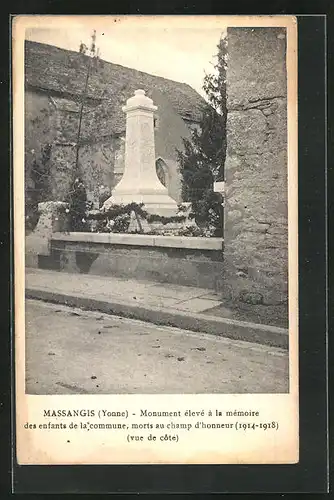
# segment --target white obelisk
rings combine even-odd
[[[125,165],[123,177],[113,190],[112,195],[107,201],[105,205],[109,206],[113,204],[128,204],[132,202],[140,203],[144,203],[146,210],[151,213],[168,216],[175,215],[177,211],[177,202],[170,197],[166,188],[160,181],[156,172],[154,130],[154,113],[157,109],[152,100],[146,96],[144,90],[136,90],[133,97],[128,99],[126,105],[122,109],[126,114],[126,132],[125,155]]]

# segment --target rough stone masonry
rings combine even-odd
[[[286,37],[285,28],[228,28],[227,109],[227,156],[225,170],[226,208],[224,240],[225,244],[224,256],[229,290],[234,299],[256,304],[275,304],[287,302],[288,233],[287,212],[287,124]]]

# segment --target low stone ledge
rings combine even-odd
[[[116,245],[141,246],[176,248],[203,250],[214,250],[218,251],[223,249],[223,238],[217,238],[191,237],[136,234],[110,233],[85,233],[81,232],[65,233],[58,232],[52,234],[52,240],[56,241],[73,242],[84,242]]]

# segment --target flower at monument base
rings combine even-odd
[[[70,211],[67,207],[65,210],[66,213],[69,213]]]
[[[111,231],[113,228],[115,224],[115,221],[111,219],[110,221],[109,219],[106,225],[106,228]]]

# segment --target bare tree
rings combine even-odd
[[[89,50],[85,44],[81,42],[79,48],[79,53],[85,55],[83,56],[88,56],[87,63],[87,68],[84,88],[82,93],[81,98],[79,113],[79,118],[77,135],[76,148],[76,154],[74,176],[77,177],[79,170],[79,155],[80,143],[82,124],[83,112],[84,108],[87,98],[87,94],[89,79],[91,74],[92,66],[93,61],[99,60],[99,49],[96,49],[96,30],[94,30],[91,36],[91,44]]]

